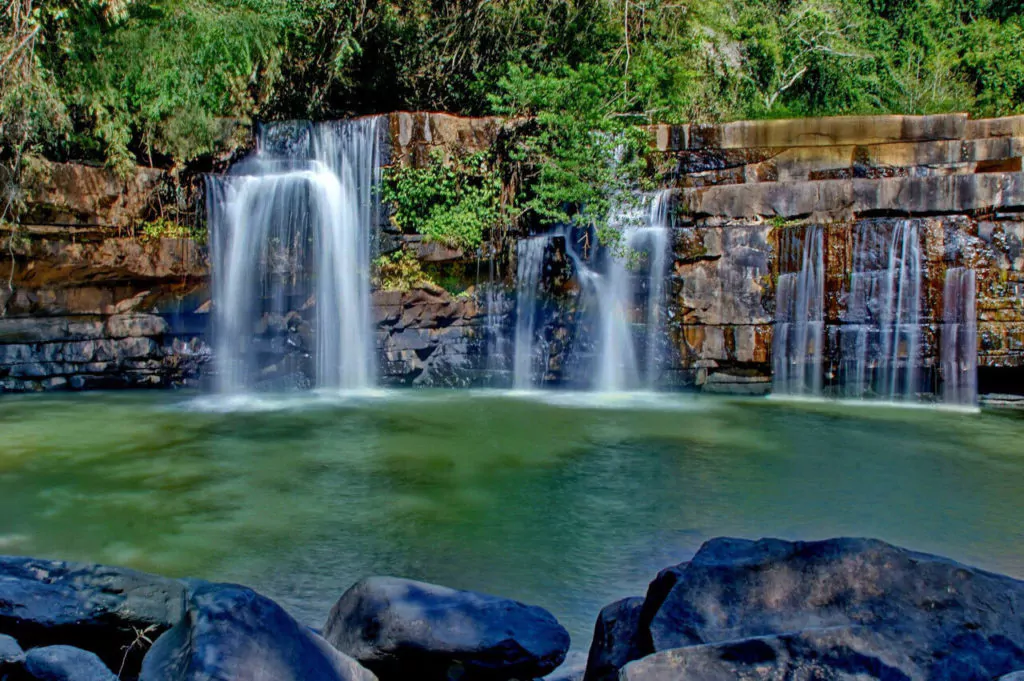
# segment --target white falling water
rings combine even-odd
[[[975,271],[962,267],[951,267],[946,272],[943,293],[943,318],[940,355],[943,383],[943,401],[951,404],[972,405],[976,402],[977,382],[977,342],[975,296]]]
[[[914,398],[920,388],[922,284],[922,251],[918,224],[910,219],[897,222],[890,230],[884,223],[867,223],[857,226],[854,235],[853,265],[842,334],[844,394],[854,397],[873,395],[890,400]]]
[[[639,226],[629,224],[629,216],[618,216],[625,254],[610,254],[606,273],[596,281],[598,292],[597,304],[599,317],[597,391],[616,392],[641,388],[653,388],[656,383],[663,312],[669,229],[668,190],[651,197],[643,224]],[[642,294],[645,314],[641,338],[635,338],[634,317],[638,292]],[[631,258],[641,255],[647,264],[646,276],[638,276]]]
[[[369,293],[370,243],[376,215],[375,193],[382,162],[381,117],[348,122],[325,123],[303,129],[294,125],[271,128],[261,134],[256,155],[239,164],[229,175],[207,177],[207,198],[214,263],[215,339],[218,365],[217,386],[220,392],[235,393],[259,387],[267,376],[282,372],[282,367],[292,367],[322,388],[359,389],[370,387],[375,379]],[[312,358],[313,371],[302,370],[303,358]]]
[[[506,352],[507,338],[503,331],[502,320],[505,312],[504,308],[505,296],[503,289],[500,284],[492,245],[488,265],[488,282],[485,289],[486,328],[487,340],[487,368],[492,380],[500,373],[508,371]]]
[[[916,223],[909,221],[899,221],[894,228],[884,288],[885,302],[881,319],[882,341],[881,372],[884,382],[880,391],[890,399],[902,398],[909,399],[915,396],[919,387],[918,379],[920,358],[922,286],[921,255],[919,232]]]
[[[802,244],[797,231],[790,229],[780,236],[780,260],[793,260],[799,251],[799,271],[779,274],[776,295],[776,320],[773,343],[773,392],[780,394],[801,395],[820,395],[822,387],[822,361],[824,353],[824,230],[819,226],[811,226],[804,230]]]
[[[540,236],[520,241],[518,245],[517,262],[516,317],[513,369],[513,385],[516,390],[528,390],[535,386],[534,365],[534,351],[536,331],[537,303],[540,290],[540,279],[543,267],[544,254],[548,241],[548,237]]]

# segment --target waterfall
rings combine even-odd
[[[895,225],[890,249],[884,289],[885,301],[882,318],[882,361],[884,381],[881,392],[893,400],[901,396],[906,399],[912,399],[917,392],[920,349],[920,321],[922,287],[920,242],[916,223],[901,221]],[[902,386],[899,379],[901,353],[904,366]]]
[[[656,385],[662,357],[661,349],[663,340],[665,307],[665,285],[668,275],[667,268],[670,245],[669,240],[671,223],[670,204],[671,190],[664,190],[657,193],[651,203],[647,234],[649,246],[649,268],[647,281],[645,357],[645,387],[652,390]]]
[[[953,404],[972,405],[976,402],[977,380],[977,342],[975,300],[975,271],[962,267],[951,267],[946,272],[943,293],[943,318],[940,355],[943,377],[943,401]]]
[[[854,233],[853,264],[842,333],[843,376],[844,392],[850,396],[861,397],[871,393],[887,399],[913,399],[920,387],[919,372],[921,346],[922,272],[922,251],[918,224],[911,220],[900,220],[892,227],[891,233],[880,223],[859,224]]]
[[[214,270],[214,330],[218,364],[217,388],[222,392],[238,392],[267,385],[285,384],[359,390],[372,385],[375,377],[369,293],[370,244],[377,213],[375,194],[382,163],[382,117],[347,122],[273,125],[260,132],[256,153],[232,168],[228,175],[207,177],[207,202]]]
[[[491,243],[488,261],[488,280],[485,290],[485,300],[486,320],[485,324],[487,343],[487,370],[490,377],[490,384],[495,385],[497,375],[508,372],[507,355],[507,340],[502,322],[505,315],[505,303],[506,299],[495,260],[494,247]]]
[[[516,320],[515,329],[515,342],[513,368],[513,385],[516,390],[528,390],[534,386],[534,348],[537,305],[540,289],[540,279],[543,267],[544,254],[548,241],[548,237],[540,236],[519,241],[517,256]]]
[[[792,261],[799,252],[799,268],[797,272],[779,273],[776,294],[776,320],[773,343],[773,391],[780,394],[803,395],[820,395],[822,386],[822,361],[824,352],[824,231],[820,226],[810,226],[804,232],[802,246],[796,230],[786,229],[780,237],[780,270],[784,261]]]
[[[669,228],[669,202],[670,192],[666,190],[658,193],[649,199],[647,211],[641,226],[630,224],[630,216],[621,214],[613,217],[622,233],[623,253],[608,253],[606,274],[597,281],[599,325],[598,365],[596,388],[604,393],[643,388],[652,389],[656,384],[663,311]],[[638,302],[638,292],[645,311],[640,338],[635,337],[634,311]],[[636,256],[642,256],[647,265],[647,274],[637,273]]]

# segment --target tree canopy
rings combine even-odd
[[[0,160],[9,166],[27,151],[123,166],[130,163],[185,164],[215,150],[233,121],[330,118],[401,109],[539,116],[546,131],[531,138],[539,154],[575,142],[584,129],[613,130],[618,122],[674,122],[856,113],[927,113],[960,110],[984,116],[1024,112],[1024,7],[1019,0],[46,0],[0,0]]]

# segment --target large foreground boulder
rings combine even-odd
[[[24,664],[27,675],[35,681],[117,681],[118,677],[93,653],[70,646],[57,645],[32,649],[26,654]]]
[[[137,645],[141,633],[153,639],[180,619],[184,586],[178,581],[121,568],[18,557],[0,557],[0,633],[14,636],[24,648],[58,645],[69,645],[96,653],[108,668],[117,669],[123,664],[129,669],[137,669],[142,651]]]
[[[245,587],[197,582],[192,584],[181,621],[157,640],[143,660],[141,681],[377,681],[372,673],[334,648],[306,627],[299,624],[273,601]]]
[[[547,610],[503,598],[392,577],[372,577],[357,583],[344,594],[331,611],[324,632],[325,638],[340,650],[360,661],[384,679],[498,681],[543,677],[563,663],[570,642],[568,633]]]
[[[743,679],[875,679],[949,681],[993,679],[1024,666],[1024,582],[965,566],[943,558],[905,550],[876,540],[843,538],[815,542],[721,539],[709,540],[690,561],[663,572],[652,585],[640,613],[636,632],[624,632],[622,641],[612,643],[595,637],[594,648],[601,652],[633,645],[639,661],[624,667],[621,677],[629,681]]]

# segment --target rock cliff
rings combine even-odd
[[[943,379],[938,357],[944,280],[950,267],[970,268],[976,275],[977,354],[980,392],[1023,392],[1024,386],[1024,117],[982,120],[956,114],[920,117],[880,116],[652,127],[649,166],[658,185],[669,190],[672,246],[665,323],[670,342],[658,385],[761,394],[771,387],[779,276],[800,271],[800,249],[814,229],[822,231],[825,289],[823,370],[827,387],[848,370],[847,333],[857,321],[851,275],[867,256],[878,270],[885,255],[864,247],[868,237],[883,244],[898,229],[912,229],[921,246],[922,313],[920,366],[924,381],[936,385]],[[39,162],[27,174],[24,221],[0,260],[0,390],[181,385],[197,381],[210,357],[207,322],[210,299],[207,247],[190,239],[147,236],[141,226],[158,216],[165,171],[142,168],[126,180],[100,168]],[[480,254],[456,252],[400,234],[384,223],[378,247],[383,253],[405,243],[424,264],[454,265],[472,285],[458,297],[434,286],[373,293],[382,383],[462,386],[507,383],[508,360],[488,356],[511,342],[514,283],[499,270],[496,277],[506,294],[486,299],[490,263]],[[436,149],[443,155],[486,149],[497,144],[503,122],[424,113],[395,113],[388,122],[391,161],[422,165]],[[554,314],[546,347],[546,383],[566,382],[567,319],[575,313],[571,306]]]

